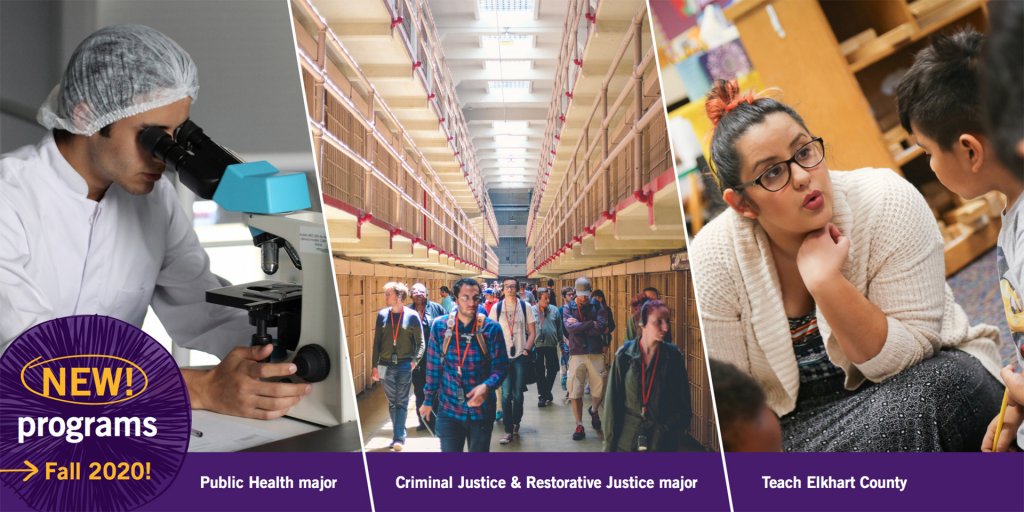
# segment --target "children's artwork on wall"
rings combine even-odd
[[[660,31],[665,40],[672,40],[698,23],[698,17],[708,5],[715,4],[723,9],[732,4],[734,0],[650,0],[649,5],[656,22],[659,26]]]
[[[701,98],[710,90],[711,84],[711,79],[702,63],[705,53],[698,53],[675,64],[675,69],[681,78],[687,94],[688,98]]]
[[[741,43],[737,39],[707,51],[700,59],[702,66],[711,80],[723,79],[730,80],[744,76],[751,71],[751,64]]]

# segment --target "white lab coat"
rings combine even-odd
[[[176,344],[224,357],[235,345],[248,345],[252,329],[244,311],[205,303],[205,290],[229,284],[210,272],[209,261],[168,179],[159,180],[150,195],[132,196],[114,183],[98,203],[87,198],[87,184],[61,155],[51,134],[38,143],[0,156],[0,352],[23,331],[46,320],[69,315],[108,315],[140,327],[150,304]]]

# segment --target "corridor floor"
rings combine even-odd
[[[508,445],[500,445],[499,440],[505,432],[501,422],[496,422],[491,441],[491,452],[596,452],[602,450],[601,434],[591,428],[589,416],[584,408],[584,426],[586,430],[586,438],[579,441],[572,440],[575,422],[570,405],[564,400],[564,393],[556,381],[556,388],[552,391],[556,396],[554,403],[544,408],[537,408],[536,385],[531,385],[525,395],[525,404],[519,439]],[[389,451],[393,430],[382,385],[378,385],[364,393],[357,399],[366,452]],[[407,420],[407,441],[403,451],[416,452],[440,452],[440,441],[428,431],[416,432],[418,423],[415,413],[415,397],[410,393],[409,413]],[[589,404],[590,396],[585,395],[585,404]]]

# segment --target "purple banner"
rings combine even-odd
[[[718,454],[604,454],[600,453],[464,454],[368,453],[377,511],[410,510],[587,510],[728,510]],[[837,510],[1024,511],[1024,454],[727,454],[735,510]],[[250,511],[317,510],[371,510],[360,453],[203,453],[187,455],[179,474],[166,492],[141,510],[175,511],[182,510]],[[6,485],[0,489],[0,508],[6,512],[32,510]],[[661,487],[661,478],[696,484],[682,491]],[[633,488],[607,489],[608,477],[616,479],[615,484]],[[439,488],[450,477],[452,489]],[[517,476],[520,488],[512,488],[512,478]],[[648,477],[653,488],[640,488]],[[528,477],[534,477],[532,488],[527,488]],[[474,489],[457,489],[469,483]]]
[[[377,511],[415,510],[420,511],[461,511],[584,510],[589,511],[654,510],[729,510],[720,453],[464,453],[460,454],[392,453],[367,453],[367,461]]]
[[[790,511],[847,510],[958,511],[1024,511],[1024,455],[1017,453],[992,454],[948,453],[910,454],[854,453],[770,454],[727,453],[726,461],[735,510]]]
[[[48,321],[32,327],[12,342],[0,359],[0,471],[0,479],[20,496],[12,501],[23,502],[38,510],[132,510],[162,494],[177,474],[190,440],[191,413],[186,388],[180,371],[166,349],[138,328],[116,319],[100,316],[71,316]]]
[[[299,510],[303,512],[316,511],[369,511],[370,506],[362,455],[358,453],[189,453],[178,475],[166,492],[140,509],[158,511],[266,511],[281,512]],[[5,485],[0,491],[0,508],[5,512],[25,511],[32,510]]]

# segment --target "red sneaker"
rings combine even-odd
[[[574,433],[573,432],[572,438],[574,441],[578,441],[584,439],[586,434],[583,426],[578,424]]]

